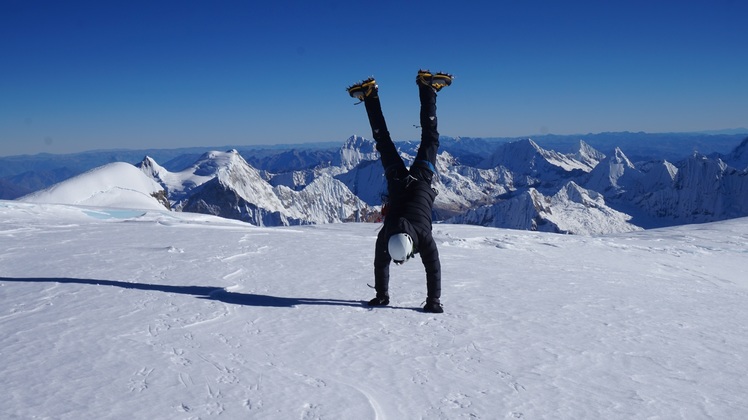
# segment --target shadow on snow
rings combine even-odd
[[[192,295],[201,299],[215,300],[230,304],[263,307],[294,307],[300,305],[315,305],[360,307],[365,306],[365,302],[361,301],[332,299],[306,298],[291,298],[266,295],[228,292],[224,288],[205,286],[179,286],[150,284],[107,280],[64,278],[12,278],[0,277],[0,282],[58,283],[63,284],[80,284],[119,287],[125,289],[156,291],[179,294]]]

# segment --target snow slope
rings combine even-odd
[[[165,209],[165,204],[160,203],[153,195],[160,192],[164,189],[157,183],[143,174],[139,169],[130,164],[122,162],[114,162],[91,170],[87,172],[54,185],[45,189],[20,198],[17,200],[32,203],[51,203],[123,208],[137,208],[157,210]]]
[[[160,211],[114,210],[0,201],[0,372],[2,417],[12,419],[43,418],[300,419],[515,419],[747,418],[748,408],[748,219],[603,236],[573,236],[459,225],[434,225],[443,264],[445,314],[436,315],[419,312],[426,291],[423,269],[418,261],[392,268],[392,306],[370,310],[360,303],[372,297],[372,255],[378,224],[349,224],[264,228],[206,215]]]

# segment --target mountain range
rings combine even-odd
[[[696,152],[680,160],[652,159],[633,163],[619,146],[606,154],[581,140],[563,152],[545,149],[533,140],[523,139],[509,142],[444,138],[437,164],[438,180],[433,184],[438,193],[434,208],[434,221],[573,234],[600,234],[682,224],[709,222],[748,215],[748,137],[727,153],[713,153],[707,156]],[[162,166],[149,155],[135,165],[140,171],[123,171],[121,165],[108,164],[21,198],[25,201],[134,207],[143,206],[142,197],[148,197],[156,207],[168,206],[171,210],[203,213],[241,220],[260,226],[295,225],[378,220],[386,185],[374,141],[352,135],[337,149],[315,148],[258,153],[229,151],[212,151],[198,155],[187,153],[175,156]],[[418,143],[398,142],[399,151],[406,162],[412,162]],[[128,203],[123,191],[137,192],[138,199]]]

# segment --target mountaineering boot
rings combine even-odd
[[[453,75],[446,73],[439,72],[433,73],[428,70],[419,70],[417,75],[416,82],[418,84],[431,87],[435,92],[439,92],[443,87],[450,86],[454,77]]]
[[[385,306],[389,304],[389,297],[388,293],[380,293],[378,292],[375,298],[369,301],[368,304],[370,306]]]
[[[443,308],[440,302],[439,298],[428,298],[424,307],[423,310],[428,313],[443,313]]]
[[[347,91],[351,97],[355,98],[361,101],[368,97],[377,97],[378,87],[374,78],[369,78],[365,80],[348,87]]]

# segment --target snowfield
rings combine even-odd
[[[748,418],[748,219],[601,236],[574,236],[445,224],[433,226],[442,258],[444,315],[420,312],[425,296],[425,276],[419,260],[391,269],[391,307],[370,309],[361,304],[373,296],[373,250],[378,224],[335,224],[299,227],[258,228],[244,223],[198,214],[0,201],[0,417],[8,419],[237,419],[535,419]]]

